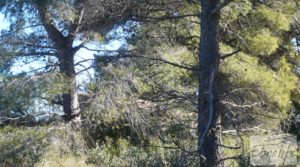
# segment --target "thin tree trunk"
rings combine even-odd
[[[217,7],[219,0],[201,0],[201,36],[200,41],[199,64],[199,85],[198,108],[198,152],[201,157],[201,167],[225,166],[221,163],[216,163],[222,159],[222,152],[220,146],[220,140],[221,140],[219,123],[220,119],[219,118],[220,114],[218,108],[217,79],[217,75],[219,63],[220,56],[219,55],[219,41],[218,37],[219,17],[219,12],[213,12]]]

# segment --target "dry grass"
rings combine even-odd
[[[85,160],[87,159],[85,157],[73,156],[64,156],[62,157],[57,158],[53,159],[50,159],[42,160],[40,164],[37,165],[37,167],[95,167],[94,165],[86,164]]]

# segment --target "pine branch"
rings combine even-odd
[[[18,52],[14,54],[17,56],[15,57],[19,57],[24,56],[22,57],[27,56],[55,56],[56,58],[57,54],[56,53],[50,52],[27,52],[29,53],[22,52]]]
[[[31,25],[20,28],[13,31],[9,31],[9,32],[0,36],[0,38],[6,37],[10,35],[14,34],[22,30],[24,30],[30,28],[41,26],[43,26],[43,24],[33,24],[35,25]]]
[[[166,64],[172,65],[172,66],[184,69],[191,71],[196,71],[197,69],[195,68],[182,65],[168,61],[164,59],[158,58],[154,58],[143,56],[139,56],[133,55],[130,57],[135,58],[142,58],[151,60],[158,61],[162,62]]]
[[[240,50],[241,49],[237,50],[231,53],[225,54],[220,57],[221,60],[223,60],[238,53],[242,51]]]
[[[141,16],[137,15],[133,16],[133,18],[132,19],[136,21],[162,21],[176,19],[180,19],[190,17],[198,17],[201,15],[199,14],[187,14],[186,15],[170,16],[153,17],[151,16]]]

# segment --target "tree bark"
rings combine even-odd
[[[218,37],[219,21],[220,17],[219,12],[215,12],[219,4],[219,0],[201,0],[201,34],[200,41],[199,64],[199,84],[198,107],[198,152],[201,157],[201,167],[206,167],[225,166],[221,163],[217,163],[222,159],[222,152],[220,146],[221,139],[220,132],[220,114],[218,108],[218,103],[217,78],[220,55],[219,54],[219,41]]]
[[[46,6],[41,5],[37,7],[40,14],[42,23],[50,39],[53,41],[55,49],[57,50],[57,56],[59,63],[59,67],[60,73],[64,75],[67,79],[69,84],[69,89],[62,93],[62,102],[63,110],[65,114],[64,118],[66,122],[71,121],[79,125],[75,126],[80,126],[80,112],[79,101],[77,92],[76,87],[76,74],[74,62],[74,56],[78,48],[73,48],[72,44],[73,44],[75,36],[73,32],[75,30],[74,26],[79,26],[75,24],[70,27],[70,31],[68,36],[64,36],[53,24],[54,24],[50,14],[47,10]]]

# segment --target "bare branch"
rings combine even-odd
[[[77,72],[76,75],[77,75],[83,72],[93,68],[96,66],[92,65],[88,67],[87,67],[84,69]]]
[[[88,61],[94,61],[94,59],[84,59],[84,60],[77,62],[74,64],[75,66]]]
[[[190,17],[198,17],[201,15],[199,14],[187,14],[185,15],[171,16],[152,17],[153,16],[139,16],[137,15],[132,17],[136,17],[137,18],[132,20],[139,21],[163,21],[173,19],[180,19]]]
[[[143,58],[156,61],[160,61],[167,64],[172,65],[172,66],[184,69],[192,71],[196,71],[198,69],[191,67],[185,66],[171,62],[160,58],[154,58],[143,56],[138,56],[134,55],[131,57],[136,58]]]
[[[137,51],[136,49],[128,51],[116,50],[109,51],[107,50],[89,49],[91,51],[102,51],[107,52],[116,53],[119,55],[113,56],[100,56],[104,59],[110,60],[122,58],[140,58],[147,59],[155,61],[159,61],[164,63],[167,64],[172,65],[172,66],[184,69],[191,71],[196,71],[197,69],[197,68],[186,66],[171,62],[161,58],[155,58],[144,56],[140,56],[134,53],[133,51]],[[83,47],[86,48],[87,50],[87,47]]]
[[[57,54],[56,53],[46,52],[32,52],[26,53],[22,52],[18,52],[16,53],[15,53],[17,57],[20,56],[57,56]]]
[[[96,49],[92,49],[86,46],[84,46],[83,43],[81,47],[86,49],[90,51],[101,52],[113,52],[118,53],[119,50],[110,50]]]
[[[238,53],[242,51],[239,49],[231,53],[225,54],[220,57],[221,60],[223,60]]]
[[[81,22],[82,22],[82,20],[85,8],[84,10],[84,7],[81,11],[79,19],[77,25],[77,27],[74,33],[75,34],[79,31]]]
[[[294,15],[293,18],[298,25],[300,26],[300,22]]]
[[[230,149],[240,149],[242,147],[240,146],[228,146],[220,144],[218,146]]]
[[[225,104],[232,106],[232,107],[245,108],[250,108],[258,105],[261,104],[257,102],[252,104],[245,104],[241,105],[234,103],[233,103],[226,101],[220,101],[221,103],[227,105]]]
[[[241,157],[237,156],[231,156],[233,157],[229,157],[223,158],[220,160],[215,163],[217,164],[227,160],[234,159],[239,159]]]
[[[84,42],[79,45],[74,47],[73,46],[72,52],[75,53],[79,50],[84,47]]]

